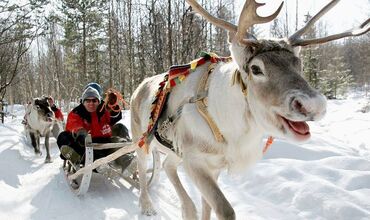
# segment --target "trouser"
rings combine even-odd
[[[84,162],[85,148],[84,146],[80,146],[76,141],[71,132],[65,131],[63,131],[58,135],[57,142],[59,149],[64,145],[67,145],[74,149],[82,158]],[[117,123],[119,124],[115,124],[112,128],[112,137],[121,137],[128,141],[132,140],[129,138],[128,129],[122,124]],[[108,155],[116,151],[118,149],[116,148],[111,148],[113,149],[94,150],[94,160],[99,159]],[[93,143],[109,143],[116,142],[117,138],[92,138]],[[127,156],[123,155],[122,158],[118,158],[117,160],[119,161],[124,160]],[[64,156],[62,154],[60,155],[61,159],[65,160]]]

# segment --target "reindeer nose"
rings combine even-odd
[[[49,118],[53,117],[53,113],[52,112],[48,112],[50,113],[47,113],[47,117],[51,117]]]
[[[320,94],[317,94],[317,95],[313,97],[303,96],[296,96],[291,99],[290,105],[290,109],[294,112],[302,116],[306,117],[306,120],[316,120],[320,119],[325,115],[326,111],[326,101],[325,97]]]
[[[302,101],[300,101],[296,99],[294,101],[293,99],[292,106],[292,107],[294,111],[299,113],[305,116],[307,116],[308,113],[306,109],[301,102]]]

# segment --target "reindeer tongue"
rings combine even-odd
[[[305,122],[295,122],[288,120],[287,120],[292,129],[298,133],[304,135],[308,133],[309,133],[309,127],[307,123]]]

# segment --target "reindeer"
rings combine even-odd
[[[52,128],[55,122],[54,112],[51,109],[47,97],[42,98],[38,98],[34,99],[32,103],[28,104],[26,111],[25,118],[26,123],[25,124],[25,131],[30,135],[32,145],[34,149],[35,153],[41,155],[40,146],[40,137],[45,137],[45,142],[46,154],[45,163],[50,163],[51,161],[49,146],[49,139]]]
[[[221,171],[225,169],[233,173],[242,171],[262,157],[263,139],[266,134],[295,141],[307,141],[310,137],[310,130],[307,121],[315,121],[320,119],[326,114],[326,98],[310,86],[302,76],[301,61],[298,54],[300,46],[323,43],[345,37],[361,35],[368,31],[369,19],[358,28],[339,34],[316,39],[303,39],[302,35],[324,14],[340,1],[333,0],[316,14],[305,26],[287,39],[269,40],[259,40],[246,31],[253,25],[272,21],[279,13],[283,4],[269,17],[257,16],[256,9],[264,4],[258,3],[253,0],[247,0],[240,15],[238,26],[212,16],[194,0],[186,0],[193,10],[218,27],[228,30],[232,62],[217,62],[207,80],[207,97],[202,99],[213,122],[211,127],[197,109],[196,103],[189,101],[198,95],[197,90],[203,75],[209,71],[210,62],[198,68],[179,85],[172,89],[164,111],[161,117],[162,121],[177,114],[177,118],[165,135],[173,143],[174,151],[160,143],[155,139],[149,143],[149,150],[157,150],[167,155],[162,165],[181,202],[183,219],[198,219],[196,207],[181,183],[177,173],[177,166],[182,163],[185,171],[202,195],[202,219],[210,219],[211,209],[215,212],[218,219],[235,219],[235,212],[217,184],[217,180]],[[131,121],[133,141],[137,142],[148,126],[151,102],[165,73],[144,80],[134,92],[131,101]],[[139,199],[143,214],[150,215],[156,214],[151,201],[146,184],[146,152],[140,147],[137,151],[141,195]],[[222,138],[214,134],[212,127],[216,127]]]

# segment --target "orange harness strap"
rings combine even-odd
[[[272,144],[274,140],[275,139],[271,136],[269,136],[263,149],[263,154],[265,154]]]

